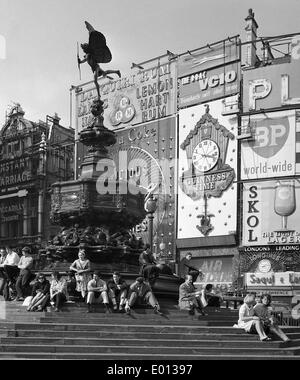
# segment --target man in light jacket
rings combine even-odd
[[[92,312],[92,304],[95,303],[99,303],[103,302],[104,305],[106,309],[106,312],[110,313],[111,312],[109,308],[108,290],[107,285],[105,281],[101,279],[101,273],[99,272],[94,272],[93,277],[93,279],[88,282],[87,291],[88,289],[87,302],[88,308],[87,312],[89,313]]]
[[[195,309],[202,315],[206,315],[203,311],[203,306],[200,299],[201,293],[201,291],[197,291],[193,283],[193,277],[190,273],[185,276],[185,282],[180,285],[179,290],[179,302],[178,307],[179,305],[180,310],[188,310],[190,315],[194,315],[195,313]]]
[[[13,251],[11,247],[7,247],[6,249],[7,253],[6,257],[3,263],[4,264],[0,264],[1,271],[2,269],[9,283],[14,283],[15,280],[18,275],[20,270],[19,270],[18,266],[20,259],[19,255],[14,251]]]
[[[23,255],[20,260],[18,264],[18,267],[20,271],[19,275],[16,282],[16,286],[17,296],[16,300],[19,301],[24,301],[24,292],[30,281],[32,274],[31,270],[33,266],[33,258],[31,255],[31,250],[29,247],[25,247],[21,250]]]

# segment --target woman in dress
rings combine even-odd
[[[259,317],[264,326],[265,330],[275,334],[276,335],[281,339],[286,342],[290,341],[290,340],[282,330],[278,327],[276,319],[271,315],[270,304],[271,306],[271,295],[269,294],[264,294],[260,297],[260,301],[254,307],[254,312],[257,317]]]
[[[71,270],[75,272],[76,286],[76,290],[81,293],[82,296],[85,300],[85,298],[87,294],[87,287],[88,283],[92,278],[90,272],[91,274],[91,268],[90,261],[86,258],[85,251],[84,249],[80,249],[78,255],[78,259],[74,261],[70,267],[70,271]]]
[[[259,337],[261,341],[267,341],[271,340],[266,334],[264,330],[263,324],[260,319],[260,318],[254,315],[254,309],[253,305],[255,304],[255,294],[247,294],[244,300],[244,304],[240,307],[239,312],[239,318],[237,327],[244,329],[247,333],[258,333]]]

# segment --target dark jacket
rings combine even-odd
[[[130,285],[130,291],[132,292],[136,292],[138,296],[144,298],[144,297],[149,291],[152,292],[151,286],[145,283],[140,284],[136,282],[134,282],[134,283]]]
[[[33,286],[32,292],[32,296],[34,296],[38,293],[36,292],[39,291],[43,293],[44,295],[49,294],[50,294],[50,284],[48,280],[46,280],[42,283],[38,281],[37,280]]]
[[[155,262],[154,257],[151,253],[149,254],[148,255],[145,251],[141,253],[139,257],[139,264],[142,266],[150,264],[154,264],[155,266]]]
[[[188,260],[184,257],[180,262],[180,273],[181,277],[183,277],[188,274],[190,274],[191,271],[195,271],[199,273],[200,273],[200,271],[194,267],[192,265],[191,260]]]
[[[108,288],[114,290],[112,291],[117,292],[122,291],[128,288],[128,285],[125,280],[121,278],[119,279],[119,283],[117,284],[114,282],[113,278],[112,278],[108,280],[107,284]],[[118,285],[121,285],[121,287],[119,290],[117,286]]]

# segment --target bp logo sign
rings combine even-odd
[[[251,127],[255,134],[255,141],[249,141],[248,144],[256,154],[264,158],[269,158],[275,155],[282,149],[286,142],[290,132],[290,126],[288,117],[283,117],[274,119],[270,118],[267,118],[263,120],[251,121]]]

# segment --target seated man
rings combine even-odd
[[[145,249],[140,255],[139,257],[140,271],[140,275],[142,276],[149,282],[150,286],[154,285],[155,281],[158,277],[160,271],[156,264],[155,260],[150,248],[150,244],[146,244]]]
[[[78,298],[79,299],[81,295],[80,294],[76,289],[76,280],[74,274],[74,272],[70,271],[69,270],[66,274],[67,278],[66,276],[67,295],[67,301],[74,301],[74,298]]]
[[[129,296],[129,300],[127,300],[125,308],[126,314],[130,314],[130,310],[133,305],[137,303],[141,304],[146,303],[151,305],[154,309],[154,313],[157,314],[162,315],[159,304],[151,289],[150,285],[146,283],[144,278],[142,277],[138,277],[135,282],[130,285]]]
[[[93,277],[93,279],[88,282],[87,288],[88,292],[87,299],[88,310],[87,311],[88,313],[92,312],[92,304],[95,303],[99,303],[103,302],[105,306],[106,310],[106,312],[110,313],[109,305],[109,301],[107,291],[107,285],[105,281],[101,279],[101,273],[99,272],[94,272]]]
[[[186,278],[184,277],[188,274],[192,275],[193,280],[193,284],[194,283],[199,275],[202,276],[202,272],[196,268],[191,264],[192,254],[191,252],[188,252],[184,258],[180,261],[180,274],[182,278]]]
[[[118,309],[117,300],[119,301],[119,310],[122,311],[124,306],[125,306],[128,287],[126,281],[122,278],[118,272],[114,272],[111,279],[107,282],[109,299],[110,298],[111,300],[113,305],[113,309],[116,310]]]
[[[203,311],[203,306],[200,299],[201,293],[201,291],[196,291],[196,289],[193,283],[193,277],[190,273],[185,276],[185,282],[180,285],[179,290],[179,302],[178,307],[179,305],[180,310],[188,310],[190,315],[194,315],[195,313],[195,309],[202,315],[206,315]]]
[[[207,284],[204,289],[203,294],[207,302],[207,306],[218,307],[220,307],[220,305],[223,300],[222,296],[218,295],[213,292],[213,285],[211,284]]]
[[[21,258],[19,262],[18,267],[20,270],[20,272],[16,282],[16,286],[17,296],[16,300],[19,301],[24,301],[24,293],[29,284],[32,274],[31,270],[33,266],[33,257],[30,255],[31,251],[29,247],[25,247],[21,250],[23,255]]]

